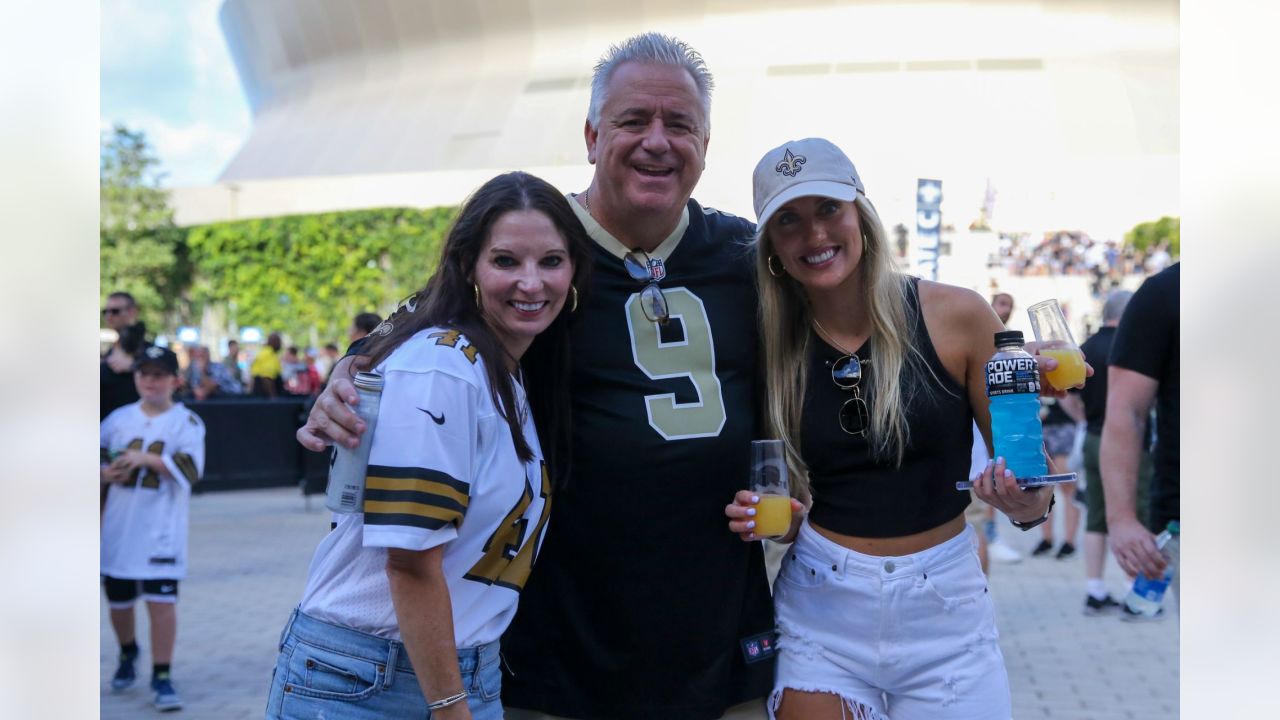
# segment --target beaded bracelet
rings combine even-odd
[[[467,692],[464,690],[456,694],[433,702],[428,703],[427,708],[429,711],[433,711],[445,708],[465,700],[468,696]]]

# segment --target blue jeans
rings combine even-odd
[[[367,720],[386,718],[430,719],[431,715],[403,644],[318,620],[295,609],[282,634],[279,657],[274,673],[265,716],[269,720],[298,720],[322,717],[328,720]],[[467,700],[474,720],[502,720],[503,714],[500,698],[499,642],[495,642],[478,647],[458,650],[458,659],[463,686],[469,694]]]

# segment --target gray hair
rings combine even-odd
[[[599,60],[594,69],[591,87],[591,96],[587,120],[593,129],[599,127],[601,111],[606,101],[607,84],[614,71],[622,64],[628,62],[674,66],[686,70],[694,81],[703,106],[705,125],[709,127],[711,94],[714,84],[712,76],[700,54],[686,43],[673,37],[653,32],[631,37],[619,44],[612,45]]]
[[[1132,291],[1121,289],[1111,291],[1107,297],[1102,310],[1102,321],[1105,323],[1119,320],[1122,315],[1127,304],[1133,295]]]

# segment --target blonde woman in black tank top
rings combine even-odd
[[[755,169],[754,186],[758,223],[757,258],[770,432],[786,446],[797,510],[785,542],[791,543],[774,591],[779,634],[778,676],[768,704],[771,717],[812,720],[849,717],[883,719],[1009,718],[1009,689],[989,595],[963,514],[970,495],[955,490],[955,481],[967,479],[974,420],[990,448],[990,425],[983,372],[1002,324],[983,298],[970,290],[906,276],[896,271],[879,218],[851,161],[829,141],[811,138],[787,143],[767,153]],[[998,460],[977,481],[974,493],[1018,522],[1033,525],[1050,511],[1049,492],[1023,492]],[[730,530],[754,542],[752,494],[742,490],[726,508]]]

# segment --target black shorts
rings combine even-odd
[[[121,579],[103,575],[102,582],[109,605],[113,607],[131,606],[140,594],[149,602],[163,602],[176,603],[178,592],[178,581],[171,579],[151,579],[145,580]]]

